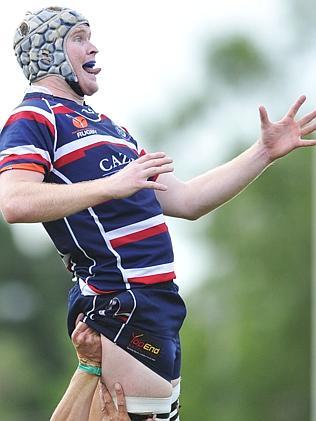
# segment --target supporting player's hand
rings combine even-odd
[[[100,382],[99,384],[100,386],[99,390],[101,403],[102,421],[131,421],[127,411],[126,403],[124,393],[122,388],[120,384],[115,384],[115,391],[116,395],[117,407],[115,404],[112,397],[104,383]],[[155,418],[150,417],[145,421],[153,421]]]
[[[100,365],[102,360],[102,353],[101,338],[99,333],[90,328],[87,324],[82,322],[83,314],[79,314],[79,315],[76,321],[76,327],[71,336],[72,341],[77,353],[78,359],[82,361],[90,362],[94,364]]]
[[[306,99],[306,96],[301,96],[291,107],[286,115],[280,120],[276,122],[270,122],[266,109],[262,106],[259,107],[260,118],[261,122],[261,137],[259,141],[264,148],[269,161],[272,162],[277,159],[300,147],[316,145],[316,140],[302,140],[302,137],[312,133],[316,128],[316,111],[307,114],[297,121],[295,118],[297,113]]]
[[[117,408],[111,395],[108,390],[106,386],[100,380],[99,387],[100,385],[99,391],[101,403],[102,421],[130,421],[130,418],[127,412],[125,397],[121,385],[117,384],[115,386],[115,390],[117,402]]]
[[[145,189],[151,189],[163,191],[167,191],[167,186],[151,179],[152,177],[156,177],[164,173],[168,173],[173,171],[173,160],[166,156],[165,152],[157,152],[153,153],[148,153],[131,162],[122,170],[108,177],[110,184],[113,198],[118,199],[130,196],[140,190]]]

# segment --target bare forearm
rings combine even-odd
[[[168,191],[156,194],[166,215],[192,220],[196,219],[210,212],[233,198],[262,173],[264,169],[268,166],[270,162],[260,144],[256,143],[251,147],[234,159],[199,176],[194,178],[187,182],[182,182],[173,177],[167,181],[162,175],[162,179],[168,186]]]
[[[88,421],[90,409],[93,397],[98,383],[99,377],[84,372],[84,371],[77,369],[73,376],[69,385],[62,399],[55,410],[49,421]]]
[[[0,208],[8,223],[25,222],[46,222],[62,218],[110,200],[128,197],[142,189],[167,190],[165,186],[150,179],[155,176],[173,171],[172,160],[162,152],[144,155],[130,163],[121,170],[110,176],[91,181],[87,181],[71,184],[52,184],[43,182],[43,175],[37,172],[18,170],[5,171],[0,177]]]
[[[96,205],[112,198],[108,188],[108,180],[97,180],[84,182],[68,185],[41,183],[30,181],[20,181],[22,182],[7,185],[5,197],[1,206],[3,212],[9,222],[45,222],[62,218]]]
[[[230,200],[241,192],[265,170],[269,164],[268,160],[264,153],[263,149],[259,147],[255,144],[237,157],[227,163],[197,177],[189,181],[186,186],[187,196],[186,194],[187,207],[191,214],[191,218],[195,219],[210,212]]]

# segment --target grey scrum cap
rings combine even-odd
[[[32,12],[27,12],[23,21],[16,30],[14,38],[14,49],[18,62],[22,68],[26,77],[31,83],[44,78],[50,75],[57,75],[62,77],[73,87],[74,84],[79,86],[77,77],[74,72],[65,50],[65,40],[67,35],[71,29],[81,24],[89,24],[86,18],[74,10],[60,7],[48,7]]]

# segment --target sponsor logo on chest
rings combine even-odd
[[[123,153],[119,152],[118,153],[110,155],[108,158],[104,158],[100,161],[99,166],[101,170],[105,172],[112,171],[117,168],[121,166],[124,166],[133,161],[134,161],[135,158],[127,156]]]

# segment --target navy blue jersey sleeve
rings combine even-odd
[[[19,105],[11,114],[2,130],[0,137],[0,172],[10,169],[26,169],[41,172],[45,175],[51,171],[54,157],[55,127],[55,119],[53,114],[44,100],[40,99],[34,99],[30,100],[26,100]]]

